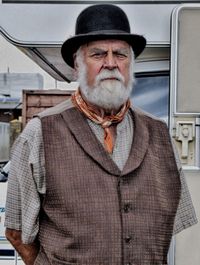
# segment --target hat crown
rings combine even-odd
[[[76,23],[75,33],[76,35],[92,33],[93,32],[103,31],[122,32],[130,33],[130,27],[128,19],[126,15],[123,10],[116,6],[107,4],[101,4],[99,5],[94,5],[87,8],[82,11],[78,17]]]
[[[62,56],[64,60],[70,67],[74,68],[74,55],[80,46],[93,41],[113,39],[117,40],[121,40],[127,42],[132,48],[134,52],[135,58],[143,51],[146,45],[146,39],[142,35],[134,34],[130,34],[130,28],[129,21],[125,13],[122,9],[115,5],[109,4],[100,4],[96,5],[93,5],[83,10],[79,15],[76,21],[75,31],[75,35],[66,40],[63,44],[61,50]]]

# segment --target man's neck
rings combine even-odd
[[[96,106],[92,106],[95,108],[95,112],[96,112],[103,118],[107,116],[116,115],[117,114],[119,110],[107,110]]]

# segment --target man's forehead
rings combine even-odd
[[[96,49],[106,49],[112,47],[110,48],[117,49],[125,48],[129,49],[130,47],[130,45],[126,42],[122,40],[114,40],[110,39],[108,40],[100,40],[94,41],[87,43],[88,44],[84,46],[88,49],[98,48]]]

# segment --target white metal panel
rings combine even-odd
[[[64,40],[74,34],[75,22],[78,15],[87,5],[83,4],[0,4],[0,31],[10,42],[17,46],[42,68],[57,80],[62,81],[73,81],[73,72],[71,68],[67,66],[61,56],[60,51],[61,46]],[[147,39],[147,44],[148,48],[138,57],[137,61],[149,61],[159,60],[164,61],[169,59],[170,27],[170,18],[172,9],[176,5],[170,4],[161,4],[155,3],[147,4],[143,4],[141,0],[136,3],[122,4],[118,5],[122,7],[129,17],[132,31],[144,35]],[[143,64],[139,64],[137,68],[139,72]]]
[[[68,4],[64,5],[48,4],[43,5],[35,4],[0,4],[0,21],[1,31],[11,40],[16,43],[20,43],[24,45],[28,45],[31,43],[46,45],[44,44],[60,44],[71,35],[74,35],[74,27],[76,19],[81,10],[88,5],[82,4]],[[171,4],[136,4],[119,4],[120,7],[124,9],[129,18],[132,30],[132,31],[143,35],[147,38],[148,44],[169,44],[170,40],[170,15],[175,5]]]
[[[174,11],[172,17],[171,59],[171,68],[170,75],[171,79],[170,118],[170,129],[177,142],[177,147],[180,154],[183,165],[184,172],[188,185],[198,219],[200,218],[200,211],[199,202],[200,198],[199,193],[200,178],[199,161],[199,126],[198,128],[200,108],[198,112],[200,94],[196,88],[199,88],[200,66],[199,68],[200,40],[199,28],[200,20],[200,4],[186,4],[177,7]],[[199,251],[200,239],[200,225],[198,224],[185,230],[176,236],[175,259],[175,265],[186,265],[190,264],[195,265],[200,265],[200,255]],[[183,137],[181,141],[177,137],[179,132],[177,125],[183,124],[186,134],[182,133]],[[189,138],[190,134],[187,135],[187,123],[189,128],[190,124],[194,124],[194,135],[192,139]],[[184,142],[188,141],[188,153],[183,156]]]
[[[183,5],[176,8],[173,14],[172,19],[172,26],[171,67],[171,85],[174,89],[173,91],[173,95],[176,100],[174,103],[174,110],[173,110],[175,114],[196,114],[200,113],[200,106],[199,102],[200,94],[200,62],[199,58],[200,54],[200,33],[199,29],[200,21],[200,4],[195,4],[191,5]]]

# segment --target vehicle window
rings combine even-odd
[[[148,74],[150,75],[145,74],[144,76],[136,76],[136,83],[132,92],[131,97],[132,104],[144,110],[145,111],[150,113],[168,122],[169,99],[169,74],[165,73],[157,75],[156,74]]]

